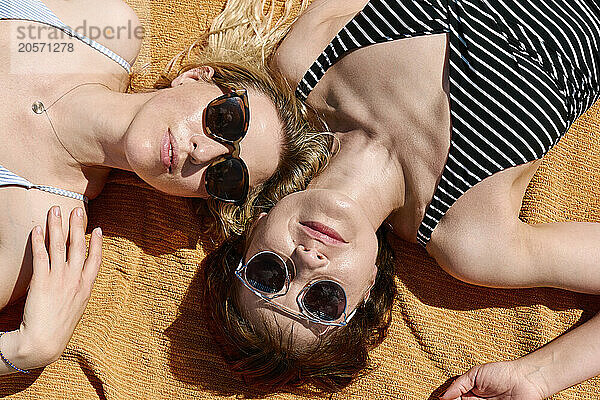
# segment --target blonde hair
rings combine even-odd
[[[285,35],[294,19],[292,15],[293,1],[284,1],[283,10],[277,10],[275,1],[229,0],[225,8],[214,20],[209,31],[170,61],[162,75],[154,85],[156,89],[169,87],[174,78],[184,72],[199,66],[211,66],[215,71],[211,81],[218,85],[231,88],[241,86],[252,89],[267,96],[275,106],[282,126],[282,149],[277,169],[274,175],[252,189],[243,205],[237,206],[212,199],[204,200],[192,200],[199,215],[207,214],[207,209],[218,221],[217,225],[211,224],[210,230],[222,238],[235,234],[239,235],[243,233],[256,215],[271,208],[275,203],[288,194],[305,188],[310,181],[327,163],[332,142],[331,135],[316,133],[309,122],[318,123],[302,102],[295,98],[294,90],[278,72],[269,68],[269,58],[280,41]],[[306,7],[308,0],[301,0],[300,11]],[[278,11],[281,16],[274,18]]]
[[[297,15],[308,6],[308,0],[302,0],[298,1],[286,0],[281,3],[274,0],[229,0],[223,10],[213,21],[207,34],[198,40],[187,50],[188,54],[201,44],[204,57],[230,60],[242,65],[259,63],[266,68],[270,57],[295,20]]]

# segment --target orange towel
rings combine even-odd
[[[13,375],[0,378],[0,397],[19,399],[168,399],[257,397],[261,395],[231,377],[205,327],[199,302],[199,268],[204,254],[212,246],[210,237],[205,238],[187,200],[160,194],[129,173],[115,172],[99,198],[90,203],[90,227],[101,226],[104,232],[104,261],[86,312],[66,351],[59,361],[30,375]],[[487,289],[462,283],[445,274],[420,247],[397,241],[399,293],[389,337],[371,354],[378,369],[336,395],[332,399],[426,399],[440,395],[448,379],[479,363],[508,359],[524,355],[549,341],[575,324],[585,321],[600,309],[597,298],[554,289],[504,290]],[[523,204],[522,217],[529,222],[541,222],[571,220],[600,222],[600,104],[596,104],[573,126],[571,130],[548,155],[532,181]],[[222,8],[225,0],[128,0],[147,29],[142,51],[136,67],[151,62],[147,75],[133,83],[138,87],[149,87],[171,57],[195,40]],[[556,395],[555,399],[597,400],[600,392],[600,379],[593,379]],[[14,329],[20,321],[21,303],[0,316],[0,329]],[[301,393],[276,395],[271,398],[304,398]]]

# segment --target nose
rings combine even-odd
[[[329,260],[322,254],[316,250],[311,248],[306,247],[303,245],[298,245],[294,251],[291,256],[292,260],[297,267],[301,265],[310,269],[314,269],[315,270],[325,266],[329,263]]]
[[[229,148],[225,145],[214,140],[204,135],[195,135],[190,138],[190,155],[192,164],[201,165],[210,163],[214,161],[218,158],[230,152]]]

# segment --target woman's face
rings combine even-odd
[[[232,153],[234,147],[218,142],[208,136],[203,120],[204,111],[210,101],[224,94],[220,87],[206,81],[212,74],[211,69],[195,69],[186,72],[175,79],[171,88],[159,90],[138,112],[127,130],[125,138],[125,153],[131,169],[145,181],[157,189],[172,195],[187,197],[209,197],[205,188],[205,171],[210,164],[225,155]],[[276,171],[281,149],[281,136],[282,128],[274,104],[264,95],[249,89],[248,94],[250,120],[246,136],[240,141],[240,157],[248,167],[250,188],[270,177]],[[168,149],[171,144],[173,160],[170,170]]]
[[[346,314],[350,314],[366,297],[375,280],[377,269],[375,265],[378,248],[375,232],[363,211],[354,201],[339,192],[323,189],[313,189],[291,194],[284,198],[267,214],[262,215],[253,228],[247,250],[244,256],[244,262],[260,251],[269,250],[290,258],[295,265],[296,273],[286,294],[276,298],[273,301],[300,314],[296,299],[301,290],[309,283],[315,280],[326,279],[338,282],[345,291],[347,298]],[[314,341],[323,326],[305,319],[291,317],[261,299],[238,280],[238,299],[250,320],[260,326],[264,320],[273,329],[281,328],[285,336],[293,331],[295,340],[301,343],[309,343]]]

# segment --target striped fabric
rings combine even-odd
[[[67,197],[82,201],[86,203],[88,202],[88,198],[81,194],[54,187],[42,185],[37,185],[33,184],[26,179],[13,173],[0,165],[0,187],[13,186],[23,187],[27,189],[35,189],[66,197]]]
[[[442,7],[433,7],[424,0],[418,0],[414,2],[403,0],[373,0],[368,3],[334,38],[308,70],[296,89],[296,96],[305,101],[307,96],[329,68],[342,56],[349,51],[372,44],[421,35],[446,32],[448,31],[445,13]]]
[[[26,20],[46,24],[61,30],[70,36],[78,39],[111,59],[117,63],[129,73],[131,72],[131,67],[129,63],[121,57],[102,45],[87,37],[76,32],[58,18],[44,3],[39,0],[0,0],[0,20]]]
[[[422,246],[426,246],[434,229],[448,209],[470,188],[487,177],[504,169],[539,159],[553,147],[576,119],[600,98],[600,0],[422,0],[373,0],[345,26],[309,69],[298,86],[296,95],[304,100],[330,66],[349,50],[385,41],[448,31],[450,48],[449,66],[451,119],[452,125],[450,150],[441,178],[418,231],[417,240]]]

